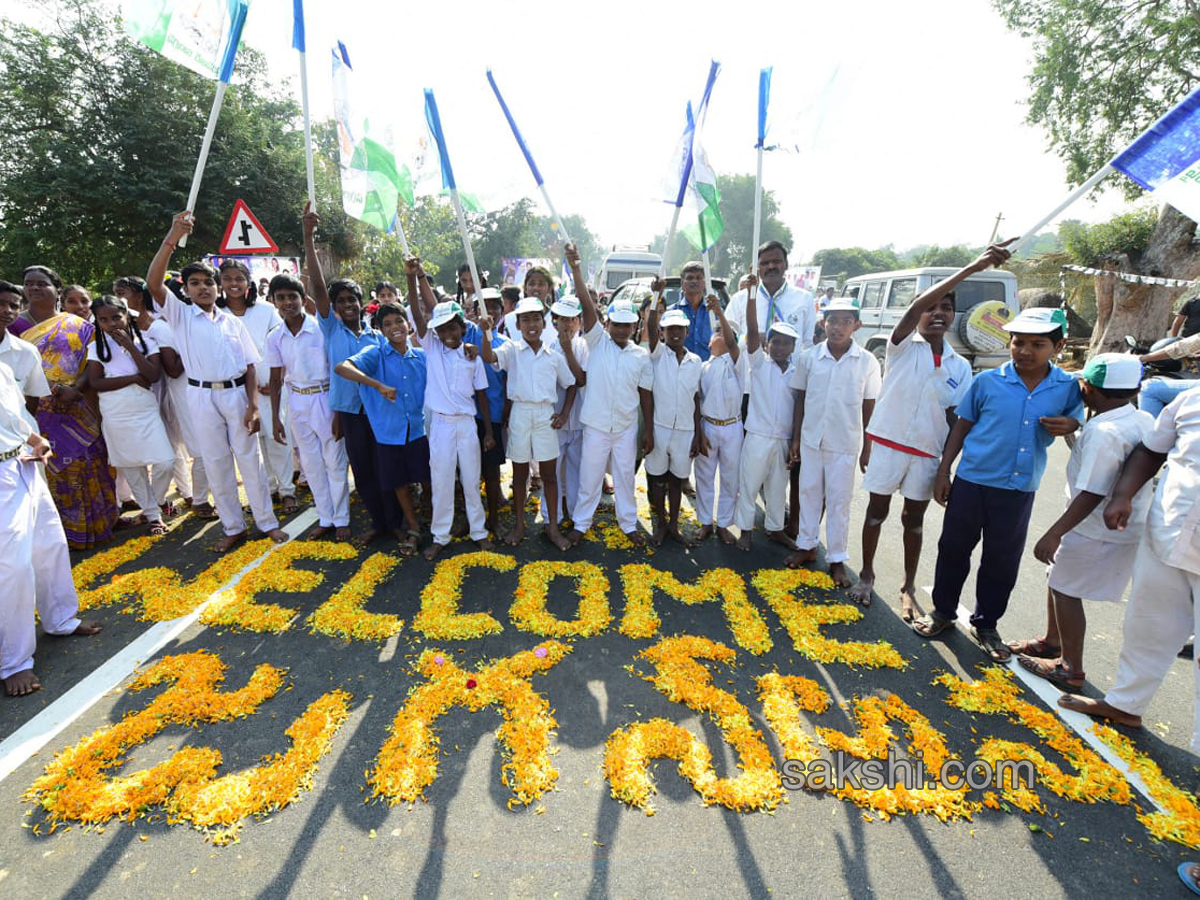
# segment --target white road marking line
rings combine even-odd
[[[398,647],[399,634],[397,633],[388,638],[378,657],[378,662],[383,663],[391,661],[393,659]]]
[[[224,591],[233,586],[267,557],[274,548],[270,549],[236,574],[187,615],[153,625],[12,734],[0,743],[0,782],[85,712],[107,693],[122,683],[134,670],[195,623],[202,611]],[[317,512],[311,508],[296,517],[283,529],[293,540],[317,521]]]
[[[1018,663],[1014,654],[1006,664],[1024,686],[1036,695],[1070,728],[1106,761],[1122,774],[1135,789],[1160,812],[1165,810],[1153,797],[1143,779],[1111,748],[1099,739],[1090,726],[1096,721],[1089,716],[1058,706],[1057,701],[1062,692],[1049,682],[1027,671]],[[957,611],[957,621],[969,631],[971,610],[960,604]],[[932,595],[932,586],[921,586],[927,594]]]

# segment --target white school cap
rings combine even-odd
[[[1130,354],[1112,353],[1102,353],[1090,359],[1082,370],[1081,377],[1092,385],[1104,389],[1133,389],[1139,387],[1142,379],[1143,367],[1138,357]]]
[[[768,331],[768,340],[771,333],[777,333],[783,336],[788,337],[794,340],[799,340],[799,335],[795,328],[786,322],[778,321],[771,325]]]
[[[1023,310],[1009,322],[1003,326],[1005,330],[1011,333],[1034,334],[1047,334],[1061,328],[1063,336],[1067,336],[1068,324],[1066,313],[1060,308],[1044,308],[1036,307]]]
[[[632,324],[637,323],[639,318],[638,311],[633,302],[627,299],[621,299],[612,302],[608,307],[607,314],[610,322],[622,324]]]
[[[540,300],[533,297],[525,297],[518,301],[513,311],[516,316],[529,313],[537,313],[539,316],[544,314],[545,310]]]
[[[556,316],[571,318],[582,315],[582,307],[581,302],[577,296],[569,294],[563,296],[552,305],[550,309],[551,313]]]
[[[665,328],[673,326],[677,326],[690,327],[690,321],[685,313],[681,310],[677,308],[671,308],[662,317],[660,321],[660,327]]]
[[[823,304],[821,308],[825,313],[829,313],[839,311],[849,311],[857,313],[861,311],[859,305],[852,297],[836,297]]]
[[[435,329],[457,318],[462,319],[465,323],[465,318],[462,306],[457,301],[444,301],[436,305],[433,310],[431,320],[429,324]]]

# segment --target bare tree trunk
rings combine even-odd
[[[1125,350],[1124,337],[1131,334],[1140,344],[1148,345],[1167,333],[1176,300],[1184,289],[1128,282],[1106,275],[1098,275],[1095,279],[1098,315],[1090,346],[1090,354]],[[1196,241],[1197,224],[1170,206],[1164,206],[1155,229],[1136,266],[1123,253],[1116,261],[1115,269],[1147,276],[1191,280],[1200,276],[1200,245]]]

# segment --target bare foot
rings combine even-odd
[[[505,543],[511,546],[516,546],[521,543],[525,535],[525,525],[523,521],[519,521],[514,525],[513,529],[506,534],[504,538]]]
[[[751,550],[751,530],[742,530],[736,541],[736,547],[741,550],[746,551]]]
[[[667,530],[667,536],[680,544],[686,548],[690,548],[694,546],[692,541],[685,537],[677,527],[672,527]]]
[[[849,598],[856,603],[864,607],[869,607],[872,601],[874,582],[874,576],[860,576],[859,581],[849,590]],[[906,618],[905,621],[912,621]]]
[[[788,549],[793,550],[798,550],[797,546],[793,538],[788,535],[786,531],[768,531],[767,534],[768,539],[783,546]]]
[[[563,536],[557,526],[549,525],[544,528],[543,533],[549,541],[561,551],[566,551],[572,546],[571,542]]]
[[[233,535],[227,535],[218,541],[214,548],[215,552],[220,553],[226,553],[245,540],[247,532],[243,531]]]
[[[289,539],[288,535],[282,528],[275,528],[265,534],[275,543],[278,544],[286,543]]]
[[[659,522],[655,527],[650,537],[650,541],[654,546],[659,546],[663,543],[668,532],[668,528],[664,522]]]
[[[1112,706],[1105,701],[1071,693],[1065,693],[1058,699],[1058,705],[1064,708],[1091,716],[1109,719],[1119,724],[1134,728],[1140,728],[1142,724],[1141,717],[1127,713]]]
[[[584,533],[574,528],[572,528],[565,537],[568,542],[571,546],[576,546],[584,539]]]
[[[40,682],[32,669],[26,669],[4,679],[5,690],[8,696],[24,696],[41,689]]]
[[[717,535],[719,539],[724,545],[731,546],[735,544],[737,540],[727,527],[717,527]]]
[[[923,615],[923,610],[916,600],[916,588],[912,585],[906,585],[901,588],[900,595],[902,610],[902,616],[903,620],[910,623],[919,617]]]
[[[486,552],[491,552],[494,548],[494,543],[488,538],[486,537],[475,542],[478,550]]]
[[[838,562],[830,563],[829,573],[836,587],[843,588],[851,586],[852,582],[846,570],[844,563]],[[861,605],[869,606],[869,594],[868,601]]]
[[[786,566],[790,568],[797,568],[808,567],[817,560],[817,552],[815,548],[809,549],[797,549],[797,552],[789,556],[785,561]]]
[[[308,534],[308,540],[317,540],[325,537],[329,532],[333,530],[332,526],[328,526],[318,525],[312,529]]]
[[[445,549],[445,545],[434,542],[422,553],[423,558],[428,561],[432,561]]]
[[[701,543],[709,539],[712,534],[713,530],[711,525],[706,524],[702,526],[697,533],[696,538],[696,543]]]
[[[364,547],[373,542],[382,535],[382,530],[371,528],[353,541],[357,546]]]
[[[624,532],[625,537],[633,544],[635,548],[642,548],[646,546],[646,540],[642,534],[635,529],[629,532]]]
[[[94,620],[82,620],[72,634],[82,636],[92,636],[97,634],[103,630],[103,626],[98,622]]]

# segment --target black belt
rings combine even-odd
[[[188,377],[187,383],[193,386],[210,389],[226,389],[238,387],[244,385],[246,381],[246,376],[244,373],[231,381],[201,381]]]

